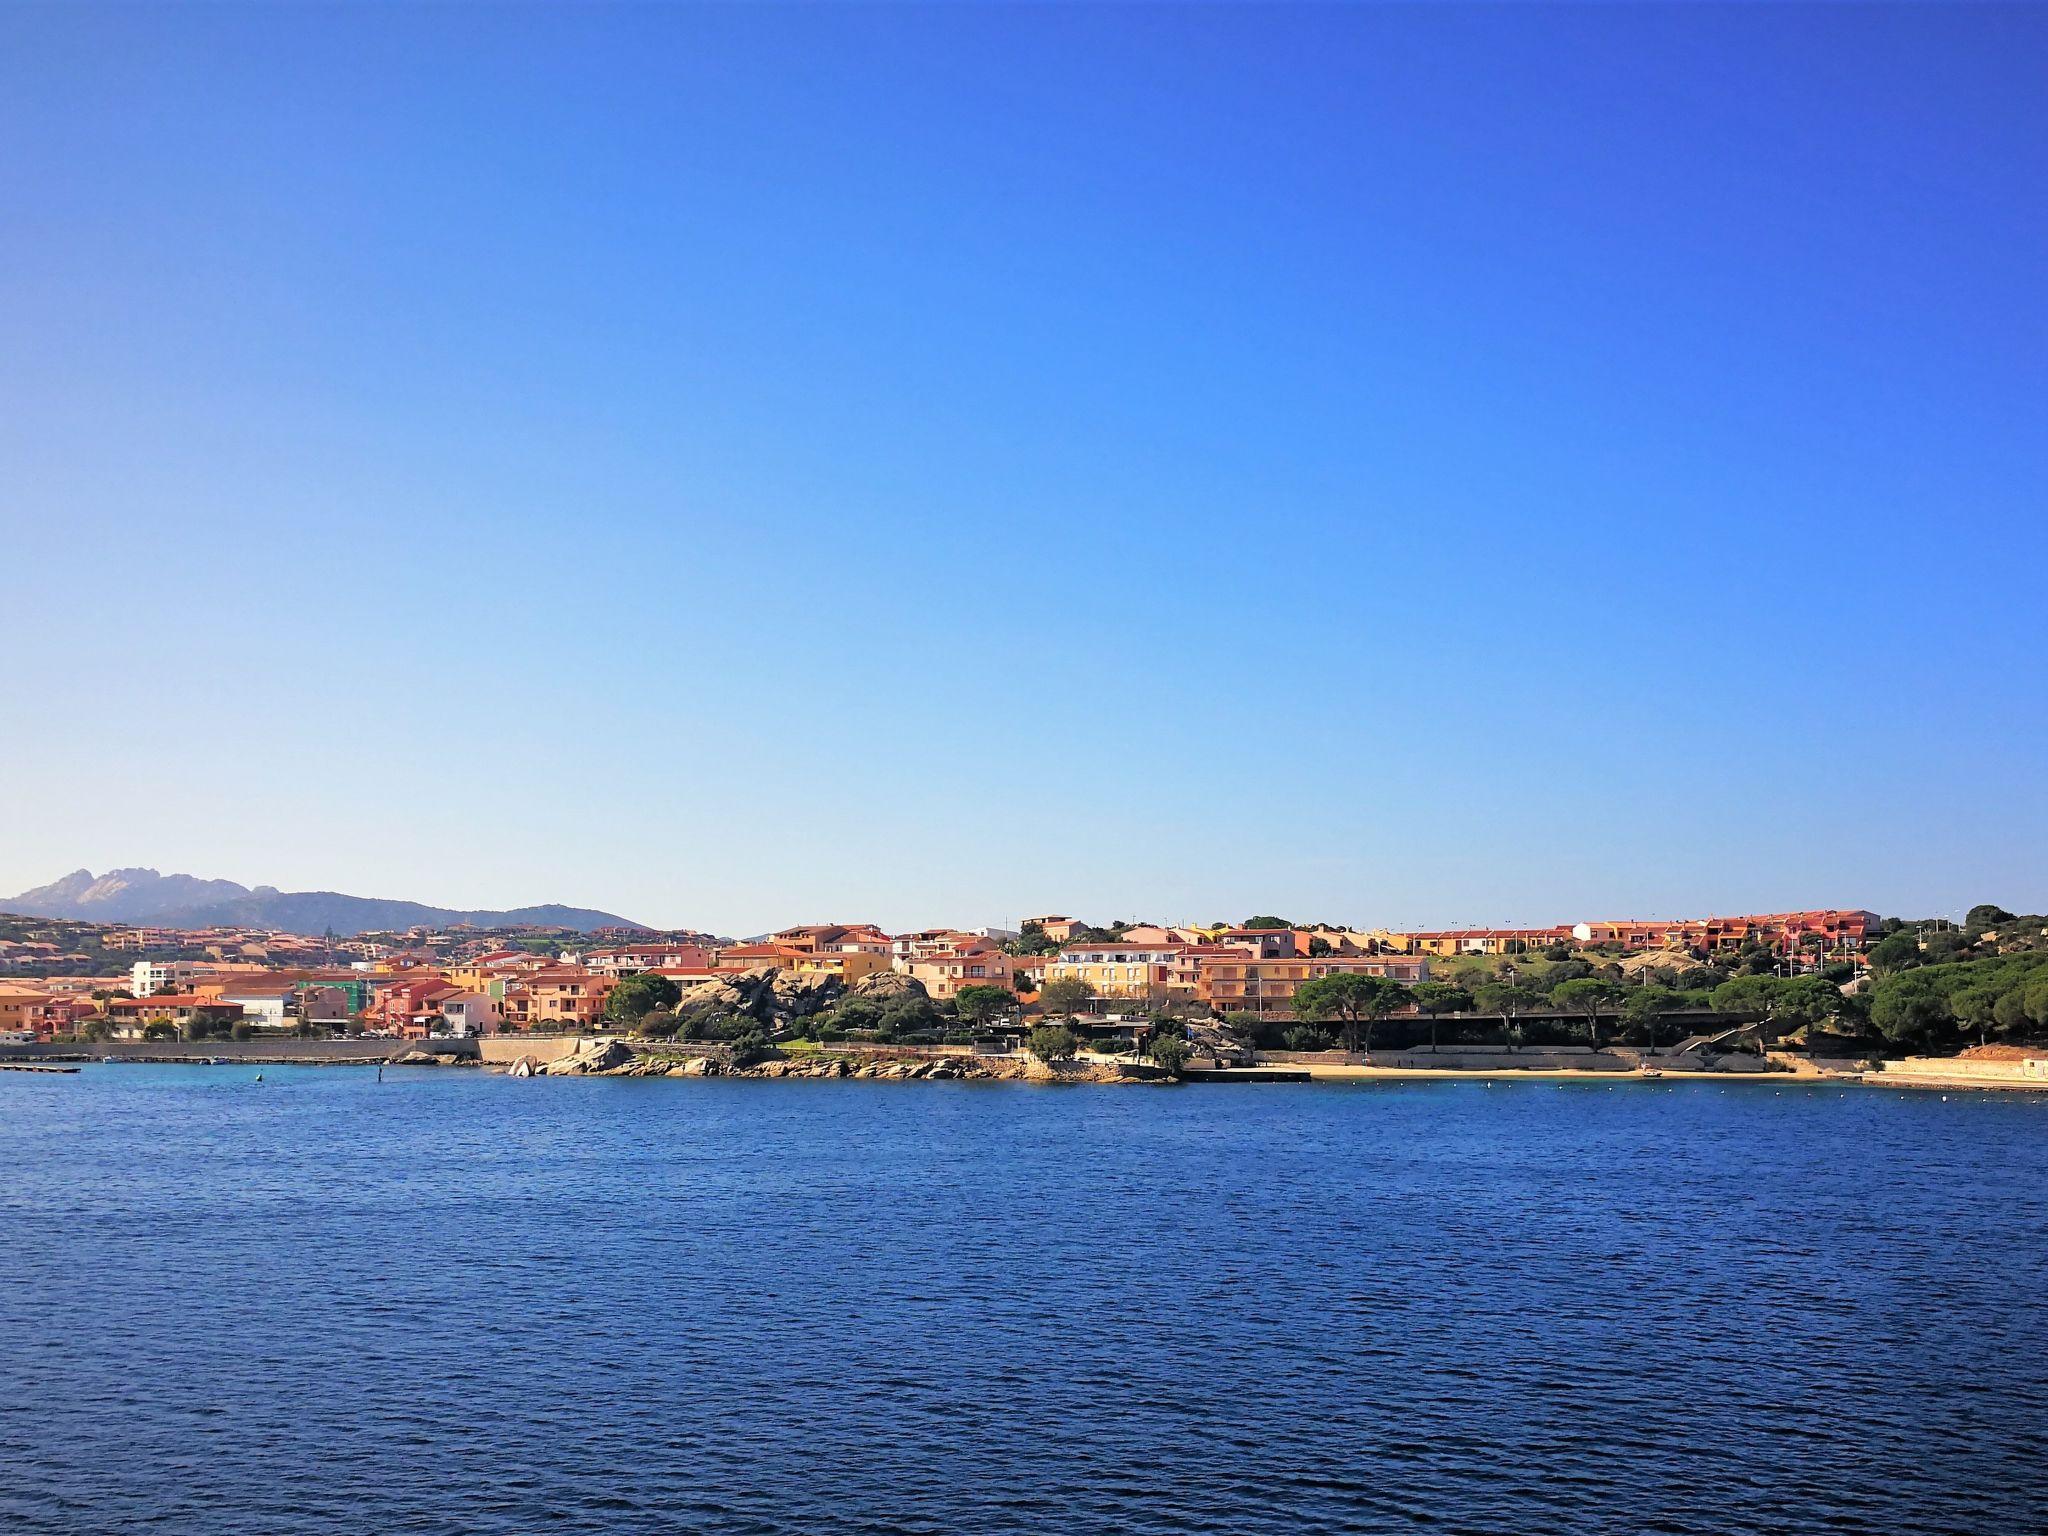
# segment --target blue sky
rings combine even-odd
[[[1525,922],[1834,904],[1923,913],[1984,901],[2048,908],[2048,693],[2041,588],[2048,538],[2048,9],[1959,7],[271,8],[0,10],[0,563],[7,575],[0,892],[112,863],[475,906],[556,899],[735,932],[806,919],[997,923],[1034,910],[1198,920],[1263,911],[1365,923]]]

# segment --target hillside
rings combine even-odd
[[[498,927],[531,924],[589,931],[600,928],[645,926],[607,912],[554,904],[499,910],[459,910],[403,900],[354,896],[335,892],[283,892],[271,886],[246,887],[232,881],[202,879],[183,874],[164,875],[148,868],[125,868],[97,875],[84,869],[11,898],[0,898],[0,909],[33,916],[105,923],[155,924],[182,927],[234,925],[316,935],[330,931],[339,935],[403,929],[417,925]]]

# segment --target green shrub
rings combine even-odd
[[[1064,1026],[1042,1025],[1030,1031],[1026,1043],[1027,1050],[1042,1061],[1049,1062],[1070,1059],[1075,1055],[1078,1045],[1074,1032]]]

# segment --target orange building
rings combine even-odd
[[[1427,979],[1429,970],[1427,957],[1393,955],[1262,958],[1242,954],[1205,960],[1200,968],[1198,997],[1219,1013],[1241,1011],[1279,1020],[1293,1017],[1293,993],[1306,981],[1332,974],[1346,973],[1382,976],[1410,985]]]
[[[903,962],[900,968],[923,985],[932,998],[942,1000],[954,998],[963,987],[990,986],[1013,989],[1013,958],[998,949],[991,949],[949,953]]]

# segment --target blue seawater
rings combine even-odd
[[[2048,1527],[2048,1101],[2036,1096],[1699,1083],[1063,1088],[964,1084],[510,1079],[454,1070],[252,1069],[93,1065],[74,1078],[0,1073],[0,1528],[9,1532],[334,1533],[436,1532],[1037,1533],[2027,1532]]]

